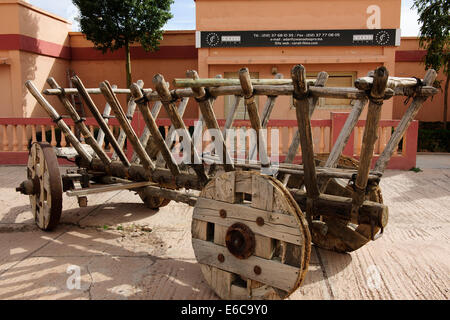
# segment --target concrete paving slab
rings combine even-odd
[[[64,209],[61,223],[55,231],[50,233],[40,231],[34,226],[27,198],[14,192],[14,188],[24,177],[24,167],[0,167],[0,246],[0,299],[218,299],[204,280],[192,249],[190,231],[192,208],[173,202],[157,211],[148,210],[137,195],[128,191],[112,192],[89,197],[88,207],[78,209],[76,199],[64,196]],[[450,169],[425,169],[421,172],[387,171],[381,182],[384,201],[390,208],[389,223],[382,238],[350,254],[340,254],[313,247],[309,269],[303,285],[289,299],[449,299],[450,269]],[[68,290],[67,281],[71,274],[66,272],[71,265],[80,267],[81,284],[79,289]]]

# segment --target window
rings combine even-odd
[[[238,120],[249,119],[248,113],[245,106],[244,101],[244,99],[241,99],[241,100],[238,107],[236,111],[235,119]],[[231,110],[235,102],[235,96],[231,96],[227,95],[229,96],[225,96],[225,118],[227,118],[229,113]],[[225,72],[224,74],[224,78],[235,79],[239,78],[238,77],[238,73],[236,72]],[[250,72],[250,77],[253,79],[259,79],[259,73],[257,72]],[[256,104],[258,107],[258,99],[255,99]]]
[[[356,72],[343,72],[341,73],[330,73],[328,80],[326,84],[327,87],[353,87],[354,82],[356,77]],[[351,107],[351,99],[322,98],[319,98],[318,108],[330,109],[349,108]],[[317,73],[307,73],[307,79],[315,80],[317,76]],[[293,102],[291,97],[291,106],[293,109]]]

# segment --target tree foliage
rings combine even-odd
[[[438,72],[442,69],[447,78],[444,88],[444,110],[443,115],[444,129],[447,125],[448,103],[448,93],[450,78],[450,29],[450,0],[414,0],[413,7],[417,8],[419,16],[419,23],[421,23],[420,32],[420,46],[427,51],[424,61],[426,69],[433,68]]]
[[[80,9],[80,16],[78,20],[80,24],[81,30],[86,36],[86,38],[94,43],[95,48],[100,50],[104,53],[109,50],[114,51],[124,47],[126,55],[126,63],[127,87],[131,85],[131,76],[130,55],[129,46],[133,43],[140,43],[145,50],[156,50],[162,37],[163,33],[162,28],[165,24],[173,16],[170,12],[170,6],[174,0],[72,0],[75,5]]]
[[[86,35],[87,39],[92,41],[97,48],[105,52],[109,49],[113,51],[123,47],[128,43],[138,42],[147,50],[156,50],[163,33],[161,29],[172,16],[170,12],[170,6],[174,0],[73,0],[73,3],[80,9],[80,15],[79,20],[82,32]]]

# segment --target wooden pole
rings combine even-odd
[[[308,197],[313,200],[319,196],[320,194],[317,182],[316,170],[315,166],[312,133],[310,118],[309,114],[310,110],[308,98],[308,86],[306,80],[306,69],[301,65],[295,65],[291,71],[291,75],[294,86],[294,91],[293,95],[297,118],[300,138],[300,142],[302,150],[302,159],[305,170],[305,175],[304,177],[305,185]]]
[[[208,129],[216,131],[215,139],[219,141],[214,141],[215,145],[222,145],[222,162],[225,171],[234,171],[234,164],[231,157],[229,153],[224,139],[216,118],[212,105],[211,101],[208,97],[204,88],[202,87],[197,87],[192,89],[194,93],[195,98],[198,103],[201,113]],[[200,78],[195,70],[189,70],[186,74],[187,77],[191,77],[193,80]]]
[[[383,100],[389,74],[388,70],[383,66],[376,69],[374,75],[373,85],[370,91],[368,113],[363,137],[362,146],[359,162],[358,172],[354,186],[354,191],[352,201],[352,221],[358,221],[358,210],[365,198],[365,191],[366,191],[368,175],[370,171],[374,148],[378,133],[378,124],[380,119]]]
[[[392,155],[398,146],[401,139],[404,135],[410,124],[414,119],[420,109],[425,101],[426,101],[427,97],[418,95],[413,100],[410,106],[402,118],[399,124],[396,128],[389,141],[382,153],[378,159],[375,165],[375,170],[382,172],[384,171]],[[430,69],[426,73],[423,82],[424,86],[431,86],[434,82],[437,76],[436,70]]]
[[[126,136],[140,158],[140,161],[146,170],[154,170],[155,166],[153,162],[145,151],[145,149],[140,142],[120,104],[116,96],[113,92],[111,86],[108,81],[103,81],[105,82],[100,83],[100,88],[106,100],[107,100],[115,114],[117,119],[121,126]]]
[[[265,129],[267,128],[267,124],[276,102],[277,96],[267,96],[267,100],[261,115],[261,126],[264,130]],[[248,158],[253,159],[255,155],[256,149],[257,151],[256,145],[252,145],[250,153]],[[275,79],[282,79],[283,75],[279,73],[275,75]]]
[[[148,142],[151,137],[151,135],[150,131],[146,125],[140,139],[140,141],[143,146],[146,146],[146,151],[149,155],[152,160],[154,159],[149,152],[147,148],[147,146]],[[156,119],[161,109],[162,105],[160,101],[156,101],[153,106],[151,113],[152,117]],[[137,164],[141,161],[140,160],[135,150],[134,149],[133,154],[131,159],[131,163],[135,163]],[[146,108],[148,108],[149,107],[147,102],[145,103],[144,103]]]
[[[162,163],[163,158],[160,151],[155,148],[154,147],[154,142],[151,140],[149,140],[146,149],[152,159],[156,158],[157,159],[157,163]],[[165,142],[170,150],[172,150],[173,146],[175,145],[175,141],[171,139],[173,134],[176,129],[175,128],[172,124],[169,128],[167,135],[165,138]],[[181,101],[178,106],[178,110],[177,111],[181,118],[182,118],[186,109],[187,105],[189,101],[189,98],[182,98]]]
[[[159,96],[161,101],[175,128],[183,132],[183,139],[188,139],[187,143],[191,146],[191,154],[190,165],[194,170],[202,183],[206,183],[208,179],[205,172],[202,162],[199,156],[188,131],[182,119],[178,113],[167,84],[162,75],[158,74],[153,77],[153,83]]]
[[[173,175],[176,176],[180,174],[179,168],[174,159],[163,138],[161,134],[154,118],[145,103],[138,103],[138,106],[141,112],[147,127],[149,129],[151,136],[154,140],[156,144],[157,149],[161,152],[166,164]],[[135,99],[139,99],[143,97],[142,93],[139,86],[134,83],[130,88],[133,96]]]
[[[253,88],[248,68],[241,68],[239,71],[239,78],[244,98],[244,102],[247,108],[252,128],[255,130],[257,139],[257,149],[259,154],[260,160],[263,166],[268,166],[270,162],[268,158],[267,149],[267,143],[265,140],[261,130],[262,129],[261,122],[257,106],[255,100]]]
[[[111,109],[110,105],[106,102],[105,107],[103,111],[102,117],[103,117],[106,124],[108,124],[110,115]],[[103,146],[105,134],[103,130],[100,127],[98,132],[97,139],[97,143],[101,146]],[[117,87],[116,85],[112,85],[113,90],[116,89],[117,89]]]
[[[134,115],[136,107],[136,105],[135,100],[130,97],[129,101],[128,102],[126,118],[131,122]],[[121,126],[117,140],[122,149],[123,147],[125,142],[126,136],[126,134],[123,128]],[[141,88],[143,88],[144,82],[141,80],[137,80],[137,85]],[[113,161],[114,159],[115,161],[118,157],[116,152],[114,152],[112,156]],[[112,86],[111,89],[112,91]]]
[[[82,158],[84,160],[89,164],[93,161],[92,157],[86,150],[82,144],[77,139],[74,134],[56,111],[50,104],[41,94],[34,85],[32,81],[28,80],[25,83],[25,85],[29,91],[44,109],[50,117],[56,124],[66,136],[68,140]]]
[[[295,133],[292,141],[289,148],[288,153],[285,160],[285,163],[292,163],[294,160],[297,153],[299,149],[300,143],[300,134],[298,128]],[[316,82],[315,82],[317,87],[323,87],[325,86],[329,76],[327,72],[320,72],[317,77]],[[308,98],[310,104],[309,111],[309,115],[311,118],[319,101],[319,97],[315,96]]]

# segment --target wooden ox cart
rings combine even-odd
[[[301,65],[292,67],[290,79],[251,79],[247,67],[239,70],[239,79],[200,79],[195,71],[187,71],[187,79],[174,79],[175,90],[171,90],[161,74],[153,77],[154,90],[141,88],[142,84],[133,84],[130,89],[113,89],[106,80],[97,88],[88,90],[77,76],[71,79],[75,88],[62,88],[51,78],[47,79],[51,89],[45,90],[44,94],[57,96],[84,139],[83,143],[78,140],[58,113],[30,81],[26,81],[27,88],[60,129],[70,143],[71,148],[55,148],[45,143],[36,142],[31,147],[27,171],[28,177],[17,190],[29,196],[37,225],[45,231],[56,227],[62,211],[62,193],[78,197],[80,205],[86,205],[86,196],[95,193],[126,189],[137,192],[148,207],[155,209],[165,206],[171,201],[183,202],[194,207],[192,221],[192,246],[206,280],[220,297],[226,299],[255,299],[286,298],[300,286],[306,274],[310,257],[311,243],[323,248],[340,252],[350,252],[381,236],[388,220],[388,207],[383,204],[379,182],[388,161],[397,148],[407,128],[426,99],[437,92],[433,85],[436,75],[435,70],[429,70],[423,79],[389,77],[386,67],[380,67],[366,77],[356,80],[354,88],[326,87],[328,74],[322,71],[315,80],[307,80],[305,68]],[[243,99],[253,128],[257,133],[266,127],[278,96],[291,96],[296,110],[298,125],[284,163],[277,164],[271,175],[264,173],[275,167],[268,156],[265,135],[257,135],[255,147],[250,148],[252,154],[259,154],[255,161],[238,161],[227,142],[226,134],[232,127],[239,99],[230,112],[224,128],[220,128],[213,107],[216,97],[232,94]],[[314,154],[310,119],[320,97],[354,99],[353,108],[329,155]],[[371,166],[383,102],[395,95],[412,97],[411,104],[371,171]],[[359,161],[340,155],[366,104],[368,111]],[[101,128],[95,139],[69,100],[70,93],[80,96]],[[193,136],[200,130],[203,122],[208,129],[216,129],[214,140],[216,152],[205,153],[195,147]],[[187,99],[193,97],[201,110],[201,118],[191,135],[182,118]],[[174,159],[172,134],[175,130],[191,156],[180,163]],[[173,124],[167,137],[163,137],[155,120],[162,106]],[[141,137],[137,136],[130,123],[137,106],[147,126]],[[79,168],[60,175],[57,157],[73,158]],[[108,104],[102,115],[91,98],[91,94],[103,94]],[[122,128],[117,138],[107,125],[111,110]],[[116,94],[132,94],[126,114]],[[268,96],[263,112],[259,115],[255,99],[257,95]],[[123,150],[125,138],[135,151],[130,160]],[[110,157],[102,147],[105,137],[114,149],[114,154]],[[301,146],[302,164],[293,163]]]

